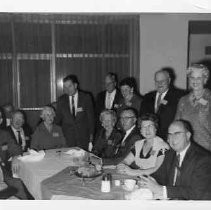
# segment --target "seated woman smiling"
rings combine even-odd
[[[137,141],[131,151],[128,155],[124,160],[124,161],[117,166],[119,172],[134,176],[143,175],[148,175],[154,173],[161,165],[164,159],[165,155],[165,151],[169,149],[169,148],[168,144],[163,141],[160,137],[156,136],[156,134],[158,123],[157,117],[153,114],[146,114],[141,116],[141,117],[138,121],[138,125],[140,129],[141,133],[144,138],[144,139]]]
[[[42,109],[40,117],[42,118],[43,122],[40,123],[32,136],[31,147],[29,148],[37,150],[50,149],[65,147],[66,146],[65,139],[63,135],[62,130],[59,126],[55,125],[54,122],[55,112],[53,107],[49,106],[46,106]]]

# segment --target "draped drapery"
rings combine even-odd
[[[56,100],[63,92],[62,87],[62,79],[69,74],[76,74],[79,79],[81,89],[91,92],[95,96],[100,91],[104,89],[104,78],[107,72],[113,72],[117,73],[119,80],[127,76],[134,76],[139,82],[139,61],[140,57],[139,48],[139,15],[130,14],[47,14],[20,14],[0,13],[0,75],[3,81],[0,85],[1,105],[9,102],[13,103],[16,107],[30,110],[34,110]],[[6,87],[3,83],[7,84]]]

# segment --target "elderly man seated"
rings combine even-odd
[[[13,195],[20,199],[33,199],[20,179],[16,178],[13,178],[13,172],[17,172],[18,165],[17,156],[21,155],[22,154],[22,150],[20,145],[16,144],[8,132],[0,129],[0,172],[1,170],[0,177],[1,184],[0,193],[0,199],[5,199]]]
[[[136,141],[141,139],[139,130],[136,125],[137,118],[136,111],[132,108],[125,108],[120,114],[120,120],[121,126],[125,134],[119,145],[117,145],[115,153],[113,157],[111,158],[107,158],[103,159],[103,164],[106,165],[116,165],[120,163],[121,161],[125,159],[125,158],[129,153],[131,149]]]
[[[31,130],[27,124],[25,122],[25,118],[23,112],[20,110],[16,110],[11,113],[11,123],[6,129],[10,134],[12,136],[14,143],[20,145],[22,149],[22,151],[26,151],[29,146],[31,137]]]
[[[169,199],[192,200],[211,200],[211,156],[209,152],[208,152],[191,141],[191,135],[192,137],[191,129],[188,122],[181,120],[177,120],[172,123],[169,127],[168,132],[168,141],[172,149],[166,153],[165,159],[162,165],[157,172],[153,176],[155,177],[153,178],[149,176],[147,177],[141,176],[141,185],[150,189],[153,193],[155,198],[162,199]]]

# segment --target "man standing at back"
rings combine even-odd
[[[122,98],[122,96],[120,92],[117,88],[117,75],[111,72],[107,74],[105,78],[105,90],[99,93],[98,94],[96,98],[96,115],[97,127],[100,127],[99,117],[101,112],[105,109],[117,109],[121,98]]]
[[[56,114],[55,122],[62,126],[63,133],[66,139],[66,143],[68,147],[72,147],[77,146],[82,148],[86,150],[88,149],[89,143],[91,143],[93,139],[94,125],[94,114],[92,101],[89,95],[79,90],[79,83],[77,77],[74,75],[69,75],[63,79],[63,86],[65,94],[61,96],[58,100]]]
[[[165,140],[167,140],[167,134],[168,128],[170,124],[174,119],[176,113],[178,101],[184,94],[184,92],[171,86],[170,85],[171,79],[169,74],[168,71],[162,69],[156,72],[154,77],[155,85],[156,90],[149,93],[145,95],[142,104],[141,110],[141,114],[150,113],[152,113],[157,114],[159,121],[158,136],[159,136]]]

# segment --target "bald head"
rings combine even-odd
[[[154,77],[155,83],[156,90],[160,93],[163,93],[167,91],[169,87],[170,83],[170,77],[168,72],[163,70],[159,70],[161,71],[157,71],[155,74],[155,79]]]
[[[172,149],[176,151],[177,152],[181,152],[190,144],[190,140],[191,134],[189,126],[186,122],[181,120],[177,120],[177,121],[172,122],[170,126],[169,125],[168,134],[168,141]]]

